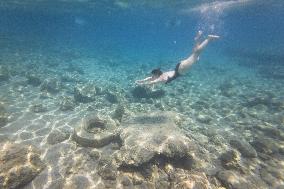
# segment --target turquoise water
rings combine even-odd
[[[185,188],[226,188],[230,189],[261,188],[272,188],[279,189],[284,187],[284,32],[284,4],[280,1],[235,0],[225,1],[119,1],[40,1],[36,2],[11,0],[0,2],[0,143],[0,188]],[[167,84],[160,84],[153,86],[138,86],[135,81],[150,76],[153,69],[159,68],[163,71],[174,70],[177,63],[190,56],[195,43],[194,38],[199,30],[203,31],[202,40],[206,39],[208,34],[219,35],[219,39],[210,42],[201,54],[199,61],[191,67],[187,74]],[[6,155],[18,149],[23,149],[15,155]],[[34,153],[39,163],[30,158]],[[35,150],[24,153],[30,147]],[[15,171],[15,167],[22,171]]]

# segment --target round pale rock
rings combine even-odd
[[[120,143],[120,139],[119,136],[120,130],[117,129],[115,121],[110,118],[101,118],[95,115],[93,116],[87,117],[83,119],[80,125],[75,129],[73,133],[72,138],[76,143],[84,147],[88,147],[99,148],[109,144],[113,142],[114,143]]]

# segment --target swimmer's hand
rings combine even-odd
[[[143,80],[136,80],[135,83],[137,85],[143,85],[144,84]]]

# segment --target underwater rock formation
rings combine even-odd
[[[141,86],[136,86],[131,92],[133,97],[136,98],[160,98],[164,96],[165,96],[165,91],[163,90],[157,90],[153,91],[149,88]]]
[[[282,96],[280,97],[275,97],[273,93],[265,92],[264,92],[251,97],[247,99],[247,102],[243,105],[249,108],[260,106],[262,105],[266,107],[270,110],[273,111],[280,112],[284,110],[284,100]]]
[[[64,82],[79,82],[80,80],[79,76],[77,75],[79,74],[67,72],[65,73],[61,76],[61,81]]]
[[[125,112],[125,107],[123,105],[119,104],[119,106],[118,104],[112,116],[113,119],[117,119],[120,123],[122,119]]]
[[[76,102],[85,103],[91,102],[95,100],[96,98],[96,86],[92,83],[89,83],[85,84],[78,84],[78,85],[74,87],[74,98]]]
[[[74,72],[78,73],[82,75],[84,74],[84,70],[78,66],[74,64],[69,64],[68,68],[65,70],[69,72]]]
[[[119,164],[123,167],[138,167],[143,165],[149,163],[157,158],[163,157],[169,161],[178,162],[183,164],[183,166],[189,168],[193,162],[192,163],[192,158],[188,153],[194,151],[195,143],[183,134],[178,128],[175,123],[176,114],[170,112],[164,113],[156,112],[152,114],[142,114],[134,117],[120,123],[125,127],[122,131],[120,135],[123,145],[119,151],[116,155],[116,159]]]
[[[212,188],[210,184],[208,179],[204,173],[200,172],[192,172],[194,171],[190,172],[185,175],[178,173],[173,177],[175,178],[174,180],[177,184],[172,187],[171,186],[168,188],[183,189],[210,189]]]
[[[253,158],[257,157],[257,153],[255,149],[247,142],[245,140],[237,139],[232,139],[231,141],[230,139],[230,144],[234,147],[240,151],[240,152],[244,157]]]
[[[0,128],[4,126],[8,123],[8,116],[9,116],[6,110],[6,109],[2,103],[0,101]]]
[[[30,109],[31,111],[35,113],[40,113],[48,111],[47,110],[47,109],[44,105],[40,104],[34,104],[36,105],[32,105]]]
[[[202,114],[199,114],[196,119],[201,123],[208,124],[212,121],[212,118],[210,116]]]
[[[258,152],[263,153],[267,155],[272,155],[270,154],[278,153],[280,149],[280,145],[274,140],[269,138],[261,137],[256,137],[252,143],[252,145],[256,150]]]
[[[55,94],[59,92],[60,91],[62,86],[60,82],[55,78],[50,78],[45,80],[44,80],[40,87],[41,91],[45,91],[51,93],[51,94]]]
[[[263,164],[260,170],[260,175],[261,177],[271,188],[275,188],[279,189],[283,188],[284,173],[283,168],[284,170],[284,165],[276,161],[272,158],[271,158]]]
[[[236,95],[235,82],[236,81],[230,80],[228,81],[226,81],[219,86],[219,87],[221,94],[222,95],[227,97],[231,97]]]
[[[7,189],[20,188],[27,184],[31,181],[45,168],[45,164],[40,160],[40,154],[37,149],[31,146],[26,146],[21,144],[3,143],[2,142],[0,152],[0,188]]]
[[[281,126],[277,127],[274,127],[266,125],[257,125],[256,127],[255,125],[255,130],[259,132],[259,131],[263,131],[262,132],[265,136],[269,136],[271,138],[276,138],[280,140],[284,141],[284,127],[282,130]]]
[[[223,167],[227,169],[239,169],[241,168],[240,161],[240,156],[236,150],[230,150],[230,151],[223,153],[220,158],[221,162]]]
[[[8,69],[2,65],[0,65],[0,83],[1,81],[5,81],[9,80],[10,74]]]
[[[63,186],[59,187],[54,187],[56,188],[77,189],[81,189],[90,188],[91,184],[89,180],[85,176],[81,175],[76,175],[71,177],[70,182],[65,184],[63,188]]]
[[[76,105],[74,99],[70,97],[66,96],[64,96],[60,102],[60,108],[58,108],[62,111],[72,111],[75,107]]]
[[[223,171],[218,172],[217,177],[223,184],[226,188],[235,189],[250,189],[249,185],[246,182],[238,173],[233,171],[227,170]]]
[[[69,136],[69,133],[55,129],[56,130],[52,130],[51,133],[50,132],[47,138],[47,143],[52,145],[57,144],[64,141],[69,138],[70,134]]]
[[[116,180],[117,174],[117,168],[114,162],[112,162],[112,160],[108,157],[103,157],[99,160],[98,167],[98,173],[103,179],[108,180]]]
[[[42,82],[40,78],[37,74],[32,73],[28,73],[27,75],[26,73],[27,83],[30,85],[35,86],[39,86]]]
[[[116,124],[111,118],[105,119],[100,118],[96,115],[90,117],[86,117],[82,122],[80,126],[75,129],[72,138],[75,141],[80,145],[84,147],[90,147],[99,148],[109,144],[113,142],[116,143],[120,143],[119,136],[119,130],[117,130]]]
[[[119,99],[118,101],[118,97],[115,93],[108,91],[106,94],[105,98],[106,96],[106,98],[109,102],[115,104],[113,103],[118,103]]]
[[[112,144],[118,144],[118,148],[115,148],[111,156],[101,157],[100,153],[95,153],[95,159],[99,158],[98,169],[98,174],[112,186],[115,180],[119,177],[118,173],[126,173],[130,172],[134,174],[141,174],[141,183],[132,176],[129,180],[125,178],[124,184],[131,186],[135,182],[142,185],[144,178],[151,179],[155,171],[159,171],[160,176],[165,175],[164,179],[161,178],[156,181],[157,188],[169,187],[169,176],[164,172],[172,168],[166,168],[168,164],[169,166],[173,166],[172,170],[179,167],[183,170],[190,170],[196,165],[199,158],[199,152],[197,148],[198,144],[193,139],[186,136],[176,124],[178,119],[178,115],[172,112],[155,112],[150,114],[139,114],[133,117],[127,117],[122,119],[120,127],[117,127],[114,121],[110,119],[103,119],[96,116],[85,118],[80,126],[75,129],[72,138],[79,146],[99,148]],[[180,187],[189,183],[190,179],[176,181]],[[205,176],[206,181],[200,185],[207,185],[208,181]],[[196,184],[199,181],[195,180]]]

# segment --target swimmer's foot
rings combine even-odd
[[[208,35],[208,39],[212,40],[219,39],[221,37],[217,35]]]
[[[200,29],[197,33],[196,37],[194,39],[195,41],[199,40],[201,36],[203,33]]]

